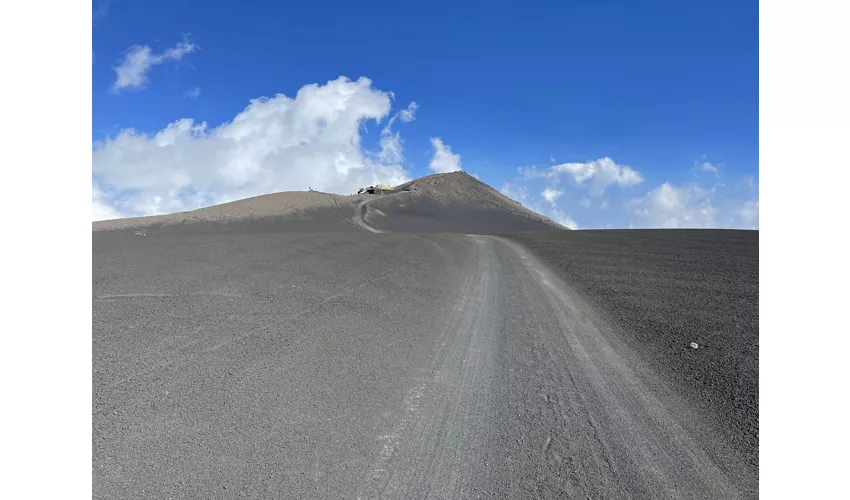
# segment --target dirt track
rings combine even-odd
[[[756,498],[758,485],[757,340],[757,233],[691,232],[533,232],[509,236],[364,231],[350,218],[358,212],[335,207],[314,212],[308,220],[274,217],[236,222],[154,226],[138,237],[133,230],[93,232],[93,497],[108,498]],[[453,227],[498,228],[480,225],[481,204],[451,213]],[[364,221],[389,231],[403,207],[385,204]],[[424,228],[441,218],[430,206],[407,213]],[[538,229],[539,220],[502,216],[517,228]],[[733,410],[726,412],[716,402],[731,388]],[[680,346],[696,334],[705,347],[701,350]]]
[[[619,325],[624,340],[690,404],[709,416],[709,424],[701,430],[709,444],[715,440],[712,436],[721,435],[746,457],[752,474],[757,474],[759,427],[759,273],[759,240],[757,231],[689,230],[620,230],[616,231],[582,231],[551,233],[525,233],[512,235],[512,239],[524,245]],[[690,348],[690,342],[696,342],[699,349]]]

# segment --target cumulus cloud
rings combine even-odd
[[[292,99],[282,94],[255,99],[230,121],[213,128],[188,118],[177,120],[153,135],[130,129],[121,130],[116,136],[94,143],[92,158],[92,174],[99,189],[93,189],[93,212],[97,201],[100,214],[128,216],[160,214],[188,210],[266,193],[290,190],[306,190],[308,186],[323,191],[349,194],[361,186],[385,182],[395,186],[410,179],[401,162],[401,142],[398,134],[385,127],[381,134],[380,149],[371,151],[362,145],[361,131],[369,120],[379,123],[391,112],[391,94],[373,88],[370,80],[364,77],[354,81],[341,77],[324,85],[313,84],[302,87]]]
[[[190,89],[185,92],[185,96],[190,99],[194,100],[199,98],[201,94],[201,87],[197,86]]]
[[[572,176],[576,183],[581,184],[589,180],[591,184],[591,196],[598,196],[603,194],[607,186],[614,184],[623,187],[634,186],[644,181],[641,175],[630,167],[616,164],[611,158],[605,158],[585,163],[565,163],[552,167],[553,171],[559,173],[565,172]]]
[[[609,185],[616,185],[622,187],[630,187],[641,183],[644,179],[638,172],[627,166],[617,164],[610,158],[606,157],[586,163],[562,163],[540,170],[534,166],[517,169],[524,179],[545,178],[557,180],[563,177],[570,177],[575,183],[580,185],[589,181],[591,196],[601,196]]]
[[[759,223],[759,203],[758,199],[743,201],[723,196],[716,188],[704,189],[696,185],[691,185],[676,187],[667,182],[640,198],[630,200],[627,205],[633,215],[637,215],[645,221],[645,227],[680,228],[721,228],[758,229]]]
[[[579,205],[587,209],[590,209],[591,205],[591,201],[588,197],[584,197],[579,201]],[[602,203],[606,203],[608,202],[604,202]]]
[[[667,182],[640,198],[632,199],[628,204],[632,213],[642,218],[648,227],[673,228],[700,228],[717,227],[716,219],[717,209],[712,205],[711,196],[712,192],[701,189],[695,185],[676,188]]]
[[[551,204],[554,204],[559,197],[563,195],[563,191],[558,190],[548,187],[541,192],[542,198]]]
[[[430,139],[435,151],[434,156],[429,166],[430,170],[436,173],[445,173],[462,170],[461,165],[461,158],[459,154],[452,153],[450,146],[444,144],[439,137]]]
[[[178,62],[187,55],[198,50],[198,46],[184,39],[184,41],[160,54],[153,53],[152,49],[145,45],[137,45],[128,49],[123,60],[114,67],[116,74],[116,80],[112,87],[113,92],[119,92],[124,89],[131,88],[143,88],[147,83],[149,70],[154,66],[171,61]]]

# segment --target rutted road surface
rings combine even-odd
[[[380,437],[383,447],[356,498],[463,498],[496,496],[504,498],[568,496],[578,498],[732,498],[740,495],[740,486],[724,475],[688,433],[690,415],[673,413],[682,404],[669,394],[656,395],[642,380],[653,375],[636,373],[622,355],[607,322],[518,245],[495,237],[471,236],[477,263],[463,286],[461,302],[447,314],[445,327],[435,338],[436,346],[428,371],[434,375],[411,387],[404,400],[404,410],[393,430]]]
[[[756,498],[758,485],[738,452],[719,441],[707,446],[701,414],[694,411],[624,344],[612,323],[520,245],[494,236],[373,234],[317,235],[254,234],[135,238],[117,233],[95,236],[93,473],[95,498]]]

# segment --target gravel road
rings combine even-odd
[[[93,234],[93,498],[755,498],[759,482],[738,441],[704,432],[716,422],[716,415],[686,398],[670,375],[635,345],[623,320],[572,282],[550,261],[514,240],[489,235],[373,233],[353,229],[331,233],[279,232],[241,225],[241,231],[148,232],[110,231]]]
[[[620,327],[624,341],[691,405],[707,417],[706,426],[700,431],[709,450],[717,442],[729,442],[748,464],[746,474],[758,478],[759,429],[759,235],[757,231],[705,230],[604,230],[549,233],[533,232],[511,235],[512,239],[529,249]],[[698,349],[690,348],[691,342],[697,343]]]

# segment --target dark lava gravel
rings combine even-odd
[[[739,450],[756,470],[758,466],[759,400],[758,375],[759,319],[759,231],[703,230],[602,230],[596,231],[533,232],[510,235],[512,239],[524,245],[544,261],[568,283],[607,313],[620,328],[625,340],[649,363],[689,402],[714,418],[714,431],[721,434]],[[691,341],[700,346],[693,350]]]

